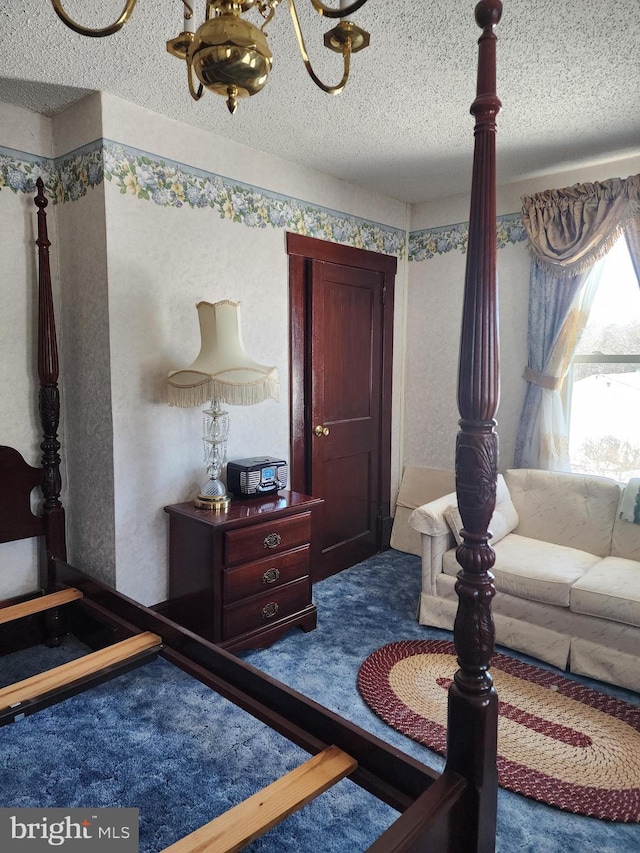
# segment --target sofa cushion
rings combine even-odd
[[[511,500],[503,475],[497,475],[496,500],[495,508],[489,523],[489,529],[493,535],[489,541],[493,545],[499,541],[518,526],[519,520],[517,512]],[[463,524],[458,505],[454,501],[444,511],[444,516],[456,540],[457,544],[461,544],[462,538],[460,534]]]
[[[599,557],[583,551],[525,537],[511,533],[495,545],[496,561],[492,571],[495,577],[495,585],[497,590],[522,598],[569,608],[571,588],[590,568],[599,562]],[[443,557],[443,572],[456,575],[460,568],[455,558],[455,550],[451,550]]]
[[[513,502],[519,516],[518,535],[579,549],[604,558],[611,553],[612,534],[621,492],[621,486],[613,480],[602,477],[528,469],[510,469],[505,472],[505,479]]]
[[[611,556],[600,561],[577,581],[571,591],[571,610],[577,613],[591,615],[634,626],[640,627],[640,562]]]

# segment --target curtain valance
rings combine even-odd
[[[631,220],[640,216],[640,174],[625,179],[615,178],[601,182],[579,184],[563,189],[554,189],[523,197],[522,219],[528,235],[529,250],[538,266],[557,277],[571,277],[587,271],[594,263],[606,254]]]

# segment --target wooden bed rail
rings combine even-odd
[[[314,799],[354,770],[358,764],[348,755],[332,745],[260,791],[230,809],[204,826],[166,848],[162,853],[199,853],[208,849],[220,853],[235,853]]]
[[[462,777],[445,770],[435,783],[426,791],[367,849],[366,853],[423,853],[454,853],[454,851],[466,851],[468,847],[449,847],[452,822],[456,814],[456,809],[462,802],[467,783]]]
[[[304,749],[314,754],[333,744],[357,760],[358,767],[349,778],[399,811],[403,811],[439,778],[439,774],[372,735],[215,645],[65,563],[57,560],[55,567],[59,582],[77,589],[85,594],[81,605],[98,606],[105,619],[114,613],[121,628],[123,624],[131,625],[131,632],[150,631],[162,637],[163,645],[160,655],[224,696]]]
[[[95,684],[93,677],[97,675],[101,677],[108,672],[114,675],[123,671],[121,665],[129,666],[132,662],[138,663],[154,657],[160,649],[161,642],[160,637],[150,632],[144,632],[56,667],[0,689],[0,717],[10,711],[13,716],[20,715],[34,703],[51,704],[52,697],[72,695],[75,687],[88,681],[91,685]]]
[[[19,619],[54,608],[78,599],[82,598],[82,593],[72,588],[68,588],[58,592],[45,595],[5,607],[0,607],[0,624]]]
[[[85,593],[78,606],[97,607],[105,620],[115,615],[118,629],[156,633],[163,640],[160,655],[312,754],[317,754],[333,745],[351,757],[357,765],[349,774],[349,779],[404,814],[392,825],[393,833],[375,853],[404,853],[409,850],[464,851],[466,847],[452,848],[439,844],[446,836],[450,822],[447,811],[462,801],[467,784],[461,775],[451,771],[441,775],[362,729],[213,644],[65,563],[56,560],[55,568],[60,583],[67,584]]]

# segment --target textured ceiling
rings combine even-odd
[[[240,102],[236,116],[230,116],[223,99],[208,93],[196,104],[188,95],[185,65],[165,52],[165,43],[182,29],[182,0],[139,0],[131,21],[117,34],[101,39],[82,38],[63,27],[47,0],[9,0],[0,13],[0,100],[51,116],[92,91],[102,90],[176,119],[412,203],[468,192],[473,128],[468,109],[474,96],[478,30],[473,17],[474,0],[370,0],[352,19],[371,32],[371,47],[353,57],[352,78],[342,95],[331,97],[319,91],[305,74],[284,0],[267,30],[275,64],[264,91]],[[640,0],[570,0],[504,0],[503,20],[498,28],[498,91],[504,106],[499,118],[499,182],[506,182],[640,152]],[[331,84],[340,78],[339,58],[322,46],[322,33],[332,25],[314,14],[309,0],[297,0],[311,58],[320,76]],[[65,8],[74,18],[90,26],[103,25],[119,15],[125,0],[65,0]],[[204,0],[195,0],[197,22],[204,17]],[[248,15],[255,24],[260,20],[255,12]]]

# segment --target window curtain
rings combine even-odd
[[[623,232],[626,236],[636,272],[640,271],[640,174],[626,179],[613,179],[599,183],[579,184],[560,190],[550,190],[523,198],[522,216],[532,258],[529,301],[529,361],[524,373],[527,386],[516,443],[515,466],[569,471],[568,438],[560,391],[587,320],[599,280],[603,258]]]
[[[640,215],[629,221],[625,229],[625,237],[639,287],[640,285]]]

